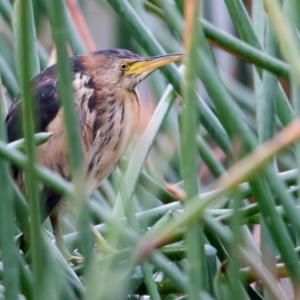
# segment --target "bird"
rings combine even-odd
[[[107,49],[70,57],[72,76],[73,99],[80,131],[81,142],[84,170],[86,195],[90,196],[100,185],[103,180],[111,173],[125,152],[135,133],[139,119],[140,111],[140,102],[136,86],[144,80],[155,70],[166,65],[180,60],[184,55],[180,53],[169,54],[149,57],[142,57],[128,50],[122,49]],[[37,147],[37,160],[38,164],[48,168],[70,181],[70,170],[66,140],[66,133],[64,125],[64,111],[59,98],[58,91],[59,82],[55,63],[33,78],[31,82],[34,105],[36,109],[35,132],[51,132],[52,136],[47,142]],[[57,245],[65,257],[72,258],[63,245],[63,238],[60,225],[61,214],[66,200],[59,194],[45,185],[41,192],[41,219],[42,223],[49,215]],[[21,99],[17,98],[13,101],[5,120],[8,142],[12,142],[23,137],[21,114]],[[12,177],[20,188],[24,183],[22,172],[16,168],[12,167]],[[101,251],[112,249],[99,234],[97,246],[102,243]]]

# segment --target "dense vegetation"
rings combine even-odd
[[[248,0],[248,12],[242,0],[224,0],[237,33],[238,38],[218,28],[204,19],[202,9],[207,1],[159,0],[110,0],[98,5],[107,5],[116,13],[120,22],[120,45],[147,57],[170,52],[183,52],[187,54],[181,65],[170,65],[153,74],[148,82],[153,92],[144,103],[146,126],[141,125],[141,134],[129,149],[116,170],[86,202],[83,196],[81,159],[78,140],[72,129],[76,123],[70,86],[70,75],[67,55],[85,53],[93,49],[93,42],[84,21],[84,0],[76,7],[76,1],[0,0],[0,11],[3,29],[0,34],[0,71],[2,80],[0,99],[0,299],[139,299],[149,297],[153,299],[300,299],[299,237],[300,233],[299,205],[300,159],[300,118],[300,56],[299,52],[300,6],[296,0]],[[73,181],[69,182],[36,164],[35,147],[52,137],[44,133],[33,135],[34,117],[30,92],[29,80],[55,60],[54,47],[57,54],[58,70],[64,88],[60,90],[66,112],[66,128]],[[41,227],[39,223],[40,184],[45,184],[70,199],[73,215],[66,215],[63,226],[65,242],[71,253],[84,257],[83,263],[71,264],[66,261],[53,243],[52,230],[48,219]],[[22,98],[24,139],[7,145],[4,120],[9,104],[19,93]],[[239,62],[234,78],[228,73],[220,73],[211,44],[236,56]],[[118,252],[100,257],[94,244],[89,222],[96,228]],[[24,170],[27,183],[27,197],[20,193],[10,176],[10,163]],[[44,22],[49,22],[53,39],[52,49],[44,44],[39,30]],[[152,99],[158,99],[155,111],[150,114]],[[29,237],[30,248],[24,246],[24,234]]]

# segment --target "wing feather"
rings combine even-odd
[[[54,65],[46,69],[35,77],[32,81],[32,93],[36,109],[35,132],[54,132],[49,141],[37,148],[37,154],[39,163],[49,168],[58,173],[66,179],[70,178],[66,140],[63,123],[63,112],[58,97],[58,90],[57,77]],[[84,153],[84,156],[88,156],[88,154],[95,138],[94,131],[95,127],[93,123],[97,123],[97,129],[100,125],[96,119],[96,112],[92,107],[96,105],[93,101],[94,93],[94,86],[92,78],[87,75],[79,56],[71,58],[73,73],[73,80],[74,100],[81,130]],[[19,98],[12,103],[5,121],[7,130],[8,143],[23,137],[22,124],[21,103]],[[43,211],[43,217],[50,215],[62,197],[45,186],[42,192],[43,196],[43,202],[41,206]],[[22,183],[21,173],[16,168],[12,168],[13,176],[17,183]]]

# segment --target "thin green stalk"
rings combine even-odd
[[[259,208],[257,204],[256,203],[251,205],[250,205],[240,209],[241,221],[242,224],[257,224],[260,211],[259,213]],[[224,224],[228,224],[233,216],[234,216],[233,210],[231,209],[208,209],[207,212],[215,219],[223,223]],[[288,217],[287,219],[288,214],[282,206],[276,206],[276,210],[281,217],[286,221],[289,222]],[[300,210],[300,206],[296,206],[294,209],[297,215],[298,214],[299,215]],[[248,223],[249,220],[252,223]]]
[[[196,71],[199,66],[199,62],[197,56],[198,34],[199,34],[197,21],[199,11],[200,1],[196,1],[185,4],[186,14],[186,22],[189,27],[186,31],[185,40],[184,39],[187,54],[186,61],[186,66],[185,79],[182,90],[182,95],[184,103],[181,109],[180,117],[180,138],[181,150],[182,176],[184,183],[184,187],[186,195],[186,199],[191,199],[198,194],[198,188],[197,175],[198,167],[196,163],[197,147],[195,137],[198,127],[198,119],[196,107],[197,96],[196,93]],[[204,237],[202,224],[198,223],[190,225],[186,231],[187,255],[188,266],[187,269],[188,278],[187,285],[187,294],[190,299],[197,299],[200,293],[204,291],[208,291],[208,281],[207,266],[204,253]]]
[[[229,224],[229,227],[232,233],[232,243],[228,247],[228,251],[231,258],[227,271],[228,276],[230,285],[234,295],[239,299],[245,299],[244,290],[242,287],[242,283],[239,274],[239,269],[240,265],[237,259],[238,258],[239,250],[237,246],[241,244],[241,239],[242,237],[241,232],[241,228],[240,224],[241,218],[240,209],[241,203],[238,198],[238,194],[234,194],[232,200],[229,204],[233,209],[234,213]]]
[[[43,276],[42,244],[40,229],[40,214],[38,188],[37,182],[33,174],[36,153],[35,152],[35,146],[33,137],[34,129],[34,122],[33,105],[31,91],[29,84],[29,80],[35,76],[39,71],[39,64],[36,43],[36,36],[34,24],[32,4],[31,0],[20,1],[15,3],[15,10],[14,31],[16,35],[17,63],[20,66],[19,71],[19,78],[21,93],[22,118],[25,140],[25,150],[28,157],[28,172],[24,173],[27,186],[27,194],[29,203],[30,227],[31,253],[32,260],[33,274],[36,283],[36,287],[34,291],[34,298],[37,299],[39,298],[41,280]]]
[[[135,231],[140,232],[140,229],[138,221],[136,217],[133,203],[130,201],[130,197],[128,193],[125,181],[122,174],[118,168],[117,172],[119,191],[120,189],[120,195],[122,199],[123,208],[128,223]],[[151,299],[157,300],[161,299],[156,285],[153,278],[153,275],[151,267],[148,262],[144,262],[141,266],[144,278],[144,281],[147,287],[147,290]]]
[[[271,22],[280,44],[283,55],[288,62],[289,62],[291,66],[292,86],[293,96],[299,96],[300,78],[300,71],[299,73],[300,65],[300,57],[298,54],[298,45],[295,38],[295,33],[292,27],[282,13],[279,4],[275,1],[265,1],[265,3],[268,13]],[[298,164],[299,162],[299,144],[296,144],[296,158]],[[297,115],[299,109],[298,99],[294,103],[295,110]],[[281,26],[278,26],[277,22],[280,22]],[[292,21],[294,19],[292,13]]]
[[[0,75],[0,103],[1,109],[0,107],[1,115],[1,119],[4,124],[4,121],[6,117],[8,109],[7,104],[6,98],[4,92],[4,90],[1,78],[1,72]],[[6,140],[4,137],[3,140]]]
[[[239,57],[271,72],[286,79],[287,79],[289,74],[290,68],[286,63],[267,53],[263,51],[258,48],[251,46],[251,44],[246,43],[231,35],[221,29],[217,28],[213,25],[207,21],[202,19],[201,24],[205,33],[207,37]]]
[[[229,74],[224,74],[226,73],[221,72],[222,77],[226,86],[227,86],[229,92],[236,102],[240,107],[251,115],[254,115],[256,110],[255,109],[256,98],[254,94],[250,89],[246,87],[237,80],[232,78]]]
[[[258,0],[252,0],[252,15],[253,29],[257,37],[259,44],[263,45],[265,40],[265,34],[266,26],[265,22],[263,5],[262,1]],[[256,118],[262,124],[258,124],[258,128],[262,134],[264,121],[263,118],[263,113],[266,102],[270,105],[270,100],[266,101],[265,97],[262,97],[263,93],[263,80],[261,80],[261,74],[259,74],[259,71],[254,65],[253,70],[253,74],[254,90],[256,101],[256,103],[260,103],[260,109],[256,108],[257,113]],[[261,143],[267,139],[260,136],[259,138]],[[264,71],[263,76],[264,74],[265,78],[268,73]],[[268,74],[269,78],[271,78],[271,74]]]
[[[77,192],[78,192],[82,195],[82,191],[78,188],[82,179],[80,175],[82,167],[82,151],[80,143],[80,136],[76,113],[73,100],[73,92],[71,82],[72,78],[71,63],[68,58],[66,46],[67,31],[64,29],[66,25],[65,23],[63,11],[64,11],[64,5],[62,1],[51,2],[49,6],[52,24],[54,38],[57,46],[57,69],[59,80],[59,94],[62,104],[64,112],[64,122],[65,122],[68,151],[70,159],[71,175],[76,185]]]
[[[300,57],[298,53],[298,48],[296,42],[295,36],[290,24],[281,12],[281,8],[276,0],[264,0],[264,1],[269,18],[279,42],[282,53],[286,61],[290,64],[291,68],[291,74],[297,82],[298,88],[300,87]]]
[[[159,17],[164,20],[165,18],[165,16],[162,10],[154,4],[148,1],[149,0],[145,0],[143,1],[144,3],[145,9],[153,13]]]
[[[298,1],[294,1],[292,2],[290,8],[291,6],[290,12],[294,13],[293,14],[293,22],[295,26],[295,27],[299,32],[300,26],[300,18],[299,14],[300,8],[300,3]]]
[[[82,298],[84,289],[84,287],[69,264],[58,249],[52,242],[48,237],[46,238],[43,234],[43,238],[45,245],[45,250],[48,249],[44,256],[45,264],[45,269],[46,271],[42,282],[40,299],[50,300],[54,299],[73,299],[68,297],[66,298],[63,295],[69,294],[70,289],[77,293],[77,298]]]
[[[227,300],[232,299],[236,296],[234,295],[233,295],[228,283],[228,276],[225,275],[227,274],[223,274],[222,270],[220,270],[217,275],[215,279],[215,286],[216,294],[218,299],[222,299]]]
[[[67,146],[68,152],[71,176],[75,189],[75,194],[73,199],[74,203],[74,211],[82,236],[82,241],[84,241],[87,236],[86,232],[89,228],[85,197],[85,191],[84,186],[85,180],[83,172],[82,150],[80,141],[81,139],[77,115],[73,99],[73,91],[71,82],[72,78],[71,63],[68,58],[66,40],[68,39],[66,27],[67,23],[65,20],[65,5],[64,1],[61,0],[57,1],[49,1],[49,8],[54,38],[57,49],[57,69],[59,81],[58,87],[59,97],[62,104],[64,115],[64,124],[66,131]],[[89,256],[87,244],[83,244],[82,248],[88,252],[84,253],[87,260]]]
[[[176,294],[181,291],[179,291],[176,285],[175,285],[171,282],[168,280],[164,280],[155,283],[160,294],[163,295]],[[139,295],[144,295],[148,292],[147,291],[144,284],[140,286],[139,286],[137,290],[133,293],[141,294]],[[174,299],[176,298],[171,298]]]
[[[274,173],[274,169],[270,167],[267,167],[265,172],[269,181],[269,185],[271,189],[278,198],[279,201],[284,208],[285,212],[286,212],[287,220],[293,225],[294,229],[298,232],[300,232],[300,224],[299,215],[295,209],[295,204],[296,204],[294,200],[293,195],[287,192],[285,184],[279,180],[278,181],[278,176]]]
[[[9,0],[2,0],[0,3],[0,12],[5,20],[8,24],[10,26],[12,26],[13,20],[12,21],[13,15],[13,8]],[[37,41],[39,60],[39,61],[41,65],[41,69],[43,69],[46,67],[48,59],[48,55],[42,45]],[[15,96],[17,93],[13,95]]]
[[[274,100],[278,91],[277,86],[277,79],[274,75],[267,72],[263,70],[262,85],[262,97],[258,97],[257,103],[257,111],[258,133],[259,143],[263,143],[265,141],[269,139],[273,136],[275,129],[276,108],[275,107],[276,103]],[[272,238],[264,221],[264,219],[262,216],[260,224],[260,245],[262,256],[262,260],[265,266],[271,273],[274,268],[275,260],[275,255],[277,250],[272,240]],[[267,22],[266,27],[266,51],[271,55],[276,56],[277,52],[277,44],[274,36],[269,24]],[[274,158],[274,170],[278,169],[277,168],[276,161]],[[264,298],[269,299],[268,293],[267,292]]]
[[[152,269],[149,263],[143,262],[141,268],[142,266],[143,277],[144,275],[144,281],[146,285],[148,293],[150,297],[150,299],[158,300],[161,299],[158,289],[158,288],[154,280],[153,275]]]
[[[65,26],[64,29],[65,33],[64,35],[66,39],[64,41],[68,41],[70,45],[74,55],[76,55],[83,54],[87,52],[86,48],[79,34],[79,32],[74,23],[66,5],[66,3],[64,0],[62,4],[60,7],[61,10],[60,15],[65,21],[64,22]]]
[[[245,249],[246,248],[251,249],[251,251],[257,260],[261,260],[261,252],[252,231],[252,230],[253,229],[246,225],[242,225],[244,226],[241,226],[241,243]]]
[[[138,183],[151,193],[155,195],[164,203],[168,203],[172,202],[177,201],[176,197],[170,193],[161,185],[154,179],[145,172],[142,171],[139,178]]]
[[[11,69],[8,65],[6,61],[3,58],[1,54],[0,57],[1,80],[2,79],[4,85],[7,89],[9,93],[12,97],[15,97],[19,92],[19,87],[16,79]]]
[[[275,279],[273,275],[269,273],[267,269],[264,268],[262,264],[259,264],[251,252],[247,249],[241,247],[240,252],[240,256],[243,261],[248,265],[249,265],[252,271],[256,276],[262,280],[263,284],[263,285],[266,289],[272,298],[270,299],[283,300],[288,300],[287,296],[284,292],[278,281]]]
[[[244,5],[241,0],[225,0],[226,5],[229,12],[231,16],[233,22],[241,39],[250,45],[254,47],[260,49],[264,49],[263,48],[255,34],[255,33],[251,25],[251,22],[248,15]],[[294,113],[281,85],[278,83],[279,91],[277,101],[277,108],[276,112],[282,124],[286,125],[291,122],[294,118]],[[258,71],[260,78],[262,74],[260,68],[257,68],[257,73]]]
[[[66,181],[61,176],[46,168],[34,164],[32,170],[30,168],[30,164],[28,158],[24,154],[17,150],[8,147],[8,145],[2,141],[0,141],[0,156],[4,157],[9,161],[15,166],[33,175],[34,177],[47,185],[57,192],[68,196],[73,197],[74,189],[73,185]]]
[[[15,184],[11,178],[10,181],[11,189],[13,190],[13,194],[14,208],[16,219],[19,225],[20,229],[25,235],[29,236],[29,221],[28,217],[29,215],[29,211],[28,204],[18,188]]]
[[[0,10],[1,14],[5,20],[10,26],[12,22],[11,12],[12,14],[12,6],[9,0],[2,0],[0,3]]]
[[[262,143],[269,139],[273,136],[275,127],[275,107],[276,103],[273,98],[276,98],[277,90],[277,79],[274,75],[264,71],[263,74],[263,92],[262,97],[257,99],[257,112],[258,130],[259,142]],[[266,49],[270,55],[276,56],[277,52],[277,45],[273,34],[269,26],[267,26]]]
[[[253,30],[251,25],[251,21],[244,5],[242,1],[240,0],[234,0],[236,1],[229,0],[225,0],[226,5],[229,12],[234,22],[235,27],[242,39],[246,41],[248,44],[252,45],[256,48],[261,48],[262,46],[259,42]],[[251,30],[248,29],[251,28]]]
[[[34,282],[32,273],[28,266],[25,266],[25,262],[21,256],[19,255],[18,254],[17,259],[19,267],[19,276],[20,292],[27,298],[25,299],[32,300],[33,298],[34,290],[33,286],[34,288],[33,282]]]
[[[39,59],[41,70],[43,70],[47,67],[49,59],[49,55],[48,54],[41,44],[38,41],[38,49]]]
[[[300,28],[299,1],[285,1],[284,4],[288,11],[286,15],[291,16],[290,18],[294,37],[297,36]],[[291,90],[292,102],[296,117],[300,117],[300,88],[295,78],[291,78]],[[297,184],[299,188],[300,184],[300,142],[298,141],[294,144],[295,152],[295,156],[298,169]],[[300,238],[299,229],[296,232],[296,245],[300,245]],[[300,203],[300,192],[296,199],[298,206]],[[299,297],[299,290],[295,290],[295,298]],[[299,38],[295,40],[299,50]]]
[[[185,276],[183,275],[181,270],[174,264],[170,265],[170,260],[166,259],[163,255],[158,252],[154,252],[151,257],[150,260],[154,265],[173,281],[173,282],[177,287],[179,291],[184,292],[186,288],[187,280]]]
[[[220,175],[226,171],[224,167],[221,162],[218,161],[214,156],[212,150],[206,142],[201,136],[197,136],[196,140],[198,148],[200,155],[205,163],[208,167],[215,177],[219,177]]]
[[[284,4],[285,11],[285,15],[292,16],[288,19],[290,19],[294,36],[294,37],[297,36],[297,29],[299,32],[300,26],[300,21],[299,23],[300,17],[298,16],[297,15],[297,11],[299,15],[299,10],[296,10],[300,7],[298,1],[285,1]],[[292,102],[296,117],[300,116],[300,90],[299,86],[294,78],[292,78],[291,81],[291,88]],[[295,154],[298,170],[298,177],[297,181],[298,187],[300,184],[300,143],[299,141],[295,143]],[[298,205],[300,202],[300,193],[297,198]],[[299,50],[299,40],[295,39],[298,48]]]
[[[34,140],[35,146],[38,146],[47,142],[52,135],[52,133],[40,132],[42,133],[36,133],[34,136]],[[17,140],[7,144],[7,148],[14,148],[20,151],[22,151],[24,150],[25,140],[24,138]]]
[[[241,113],[237,106],[231,103],[232,100],[222,81],[214,63],[210,61],[208,57],[204,51],[200,51],[200,59],[204,61],[198,69],[198,74],[201,79],[205,85],[207,90],[215,104],[219,113],[219,117],[223,125],[226,129],[230,137],[234,137],[240,134],[247,143],[252,144],[252,150],[256,142],[254,135],[250,132],[241,117]],[[234,122],[236,121],[242,126],[237,128],[237,123]],[[227,107],[227,103],[230,103],[230,107],[231,108]],[[218,98],[221,94],[222,98]],[[210,73],[203,73],[208,71]],[[223,104],[221,109],[221,103]],[[216,86],[216,81],[218,82]],[[210,80],[215,79],[212,81]],[[217,102],[215,101],[220,100]]]
[[[300,90],[295,80],[292,80],[291,86],[292,88],[292,99],[293,106],[295,113],[295,114],[298,118],[300,115]],[[299,187],[300,183],[300,143],[299,141],[295,143],[295,156],[298,169],[298,174],[297,184]],[[300,203],[300,193],[297,198],[298,204]]]
[[[13,211],[13,192],[10,184],[9,171],[9,166],[6,160],[2,157],[0,160],[0,227],[0,243],[2,260],[4,265],[3,278],[3,283],[5,290],[5,298],[15,300],[18,298],[19,280],[18,282],[19,275],[17,253],[14,242],[14,226],[13,222],[14,218]],[[2,93],[0,93],[0,140],[6,140],[6,136],[3,116],[4,104],[4,99],[2,99]],[[2,85],[1,80],[0,81],[0,85]]]

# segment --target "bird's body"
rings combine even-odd
[[[129,92],[118,90],[114,90],[110,86],[106,85],[100,89],[90,84],[91,78],[86,73],[74,73],[73,80],[74,100],[80,126],[83,159],[86,176],[86,193],[88,197],[100,184],[103,179],[110,174],[113,168],[126,150],[134,134],[134,128],[136,128],[138,122],[140,106],[136,91]],[[63,109],[60,108],[55,117],[47,126],[46,131],[54,133],[48,142],[40,146],[37,150],[38,162],[43,165],[55,171],[65,178],[70,178],[70,173],[67,156],[67,150],[65,130],[64,131]]]
[[[140,106],[136,88],[137,84],[144,79],[157,68],[166,64],[180,59],[182,55],[171,55],[149,58],[143,58],[127,50],[114,49],[110,50],[99,51],[85,55],[76,56],[71,58],[73,78],[72,82],[74,97],[74,102],[81,134],[81,141],[86,183],[86,195],[89,196],[100,184],[103,179],[108,176],[126,150],[133,136],[138,123]],[[36,132],[42,131],[54,133],[50,139],[44,144],[37,148],[37,155],[38,163],[56,172],[66,179],[70,179],[70,172],[67,149],[67,142],[64,124],[64,113],[58,97],[58,80],[54,65],[46,69],[35,77],[32,82],[33,90],[32,94],[35,99],[37,120],[35,128]],[[20,101],[16,100],[12,105],[8,113],[6,120],[8,140],[10,142],[22,137],[21,122]],[[42,204],[44,217],[51,216],[58,210],[55,208],[62,197],[45,186],[43,193],[44,203]],[[19,184],[22,180],[21,173],[14,168],[13,173],[14,178]]]

